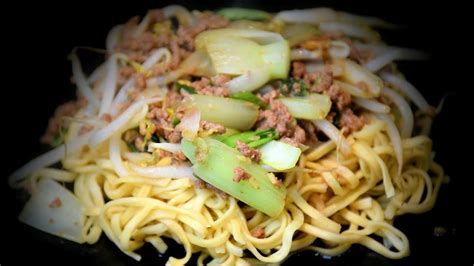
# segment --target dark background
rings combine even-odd
[[[70,83],[71,69],[67,56],[74,46],[87,46],[103,48],[107,32],[113,25],[124,22],[133,15],[144,15],[147,9],[159,7],[176,2],[166,1],[148,1],[132,2],[83,0],[48,3],[41,1],[35,3],[19,2],[2,8],[2,25],[3,67],[1,100],[2,118],[3,159],[0,185],[2,198],[2,241],[6,248],[0,248],[0,265],[7,265],[6,260],[16,265],[28,263],[31,259],[36,263],[71,265],[79,264],[128,265],[134,262],[103,237],[97,246],[82,246],[52,237],[17,223],[16,219],[26,195],[8,189],[6,182],[7,175],[43,150],[38,141],[46,127],[47,121],[58,105],[74,97],[75,93]],[[467,15],[467,9],[453,1],[433,1],[416,5],[414,1],[314,1],[308,2],[292,1],[185,1],[184,5],[191,9],[214,9],[224,6],[243,6],[275,11],[300,7],[328,6],[358,14],[376,16],[404,26],[394,31],[382,31],[382,38],[392,45],[416,48],[426,51],[432,55],[431,60],[424,62],[411,62],[399,64],[406,76],[426,97],[431,104],[436,105],[444,95],[448,95],[442,113],[436,118],[432,134],[437,161],[441,163],[451,178],[451,183],[442,187],[437,204],[431,212],[421,215],[407,215],[396,220],[396,226],[406,233],[410,240],[412,256],[398,261],[389,260],[356,246],[343,256],[329,260],[309,252],[293,255],[285,264],[350,265],[411,265],[435,263],[448,261],[453,265],[461,265],[460,260],[473,257],[467,250],[472,244],[461,244],[462,239],[469,239],[472,233],[464,230],[461,223],[472,219],[472,193],[464,193],[473,174],[462,159],[471,139],[468,127],[473,108],[460,99],[467,99],[467,91],[472,88],[467,63],[471,44],[467,23],[471,20]],[[141,253],[146,253],[140,265],[165,264],[168,255],[157,255],[149,246]],[[438,225],[447,229],[446,235],[440,237],[434,236],[433,231]],[[174,255],[181,255],[181,249],[172,249]]]

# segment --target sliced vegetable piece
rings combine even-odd
[[[288,43],[280,34],[266,31],[250,29],[227,28],[223,29],[210,30],[200,33],[195,40],[196,49],[200,51],[204,51],[208,54],[213,66],[217,73],[233,75],[243,75],[245,82],[236,82],[230,81],[230,88],[232,92],[253,90],[262,86],[271,79],[282,78],[287,78],[290,64],[290,51]]]
[[[216,140],[209,138],[205,139],[199,138],[192,142],[185,140],[182,141],[182,148],[185,156],[193,162],[193,170],[194,174],[206,182],[212,185],[243,202],[272,217],[276,217],[282,212],[285,203],[286,191],[285,187],[277,187],[271,181],[272,174],[268,173],[260,166],[244,158],[239,152]],[[234,171],[238,168],[244,171],[248,178],[238,182],[234,181]]]
[[[277,42],[273,43],[263,46],[263,58],[265,65],[270,71],[270,79],[274,79],[285,78],[288,76],[290,64],[290,49],[287,41],[282,38],[282,41]]]
[[[187,110],[181,121],[176,127],[176,129],[181,131],[182,133],[183,138],[190,139],[190,140],[194,139],[197,135],[199,130],[201,115],[199,109],[195,108],[189,108],[191,109]]]
[[[36,189],[29,200],[25,205],[19,216],[19,220],[24,223],[43,231],[78,243],[85,243],[82,231],[85,220],[83,205],[70,191],[51,179],[47,178],[43,178],[38,183]]]
[[[249,131],[233,135],[226,138],[221,141],[230,147],[235,148],[237,141],[241,141],[247,144],[250,148],[255,148],[273,140],[278,137],[278,133],[273,129],[267,129],[269,130],[255,131]]]
[[[293,168],[296,164],[301,154],[301,150],[298,148],[280,141],[273,140],[259,148],[259,150],[261,153],[261,158],[260,162],[273,168],[277,170],[285,170]]]
[[[310,120],[321,119],[325,118],[329,112],[331,108],[331,102],[330,97],[326,95],[318,94],[314,93],[309,95],[305,97],[293,97],[289,98],[285,97],[279,99],[288,109],[288,110],[292,116],[298,119],[306,119]]]
[[[165,82],[166,83],[173,80],[178,78],[182,75],[187,74],[198,76],[212,76],[216,74],[215,69],[213,68],[211,60],[206,52],[202,51],[195,51],[190,55],[181,63],[176,71],[170,72],[170,75]]]
[[[264,69],[264,64],[262,56],[262,49],[260,45],[254,41],[236,36],[227,36],[223,38],[212,38],[212,42],[206,44],[206,49],[212,61],[214,67],[218,73],[233,75],[241,75],[252,69]]]
[[[162,143],[150,142],[148,146],[148,150],[160,149],[161,150],[167,151],[173,153],[177,153],[181,151],[181,147],[180,144],[173,143],[169,143],[163,142]]]
[[[190,106],[198,108],[201,114],[201,120],[221,124],[221,125],[239,130],[249,130],[254,124],[258,117],[258,106],[254,104],[244,101],[228,98],[219,97],[203,95],[193,94],[187,104]]]
[[[244,91],[252,91],[265,85],[269,79],[269,71],[266,69],[257,69],[248,71],[244,74],[234,78],[228,82],[226,84],[230,91],[234,93]]]
[[[340,68],[343,70],[341,76],[342,80],[347,82],[358,87],[363,90],[367,91],[371,97],[378,97],[383,87],[383,81],[377,76],[365,68],[350,60],[346,59],[334,59],[333,61],[335,66]]]
[[[222,16],[232,21],[235,20],[254,20],[258,21],[267,20],[271,18],[271,14],[267,12],[261,10],[242,8],[226,8],[219,10],[217,13]]]

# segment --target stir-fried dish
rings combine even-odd
[[[23,222],[44,231],[75,242],[93,244],[104,234],[131,258],[141,260],[136,251],[148,242],[161,254],[168,250],[164,238],[172,238],[186,250],[184,258],[169,258],[168,265],[185,265],[194,253],[199,253],[198,263],[216,265],[245,265],[253,262],[276,263],[283,261],[292,251],[307,249],[331,256],[343,253],[356,243],[387,257],[397,259],[409,255],[409,241],[403,233],[393,226],[394,218],[405,213],[420,213],[432,209],[444,177],[443,169],[433,161],[431,140],[428,136],[436,111],[398,70],[393,61],[424,59],[425,55],[419,51],[385,45],[372,27],[389,28],[394,26],[376,18],[358,16],[325,8],[283,11],[273,14],[258,10],[228,8],[217,11],[191,11],[174,5],[150,11],[142,18],[134,17],[124,24],[113,27],[106,39],[105,61],[90,74],[84,73],[77,47],[71,54],[73,81],[77,89],[77,99],[60,106],[50,120],[42,142],[54,146],[50,151],[34,159],[12,174],[9,180],[12,187],[25,189],[32,194],[18,218]]]

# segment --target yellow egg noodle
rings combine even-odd
[[[168,265],[185,265],[194,253],[199,252],[198,265],[247,265],[256,262],[281,263],[292,251],[311,250],[331,256],[342,254],[354,244],[362,245],[388,258],[396,259],[408,256],[410,251],[409,242],[405,234],[393,226],[394,218],[405,213],[421,213],[432,209],[445,176],[442,167],[433,161],[431,139],[427,136],[435,111],[420,94],[395,68],[394,60],[417,59],[423,55],[411,50],[387,46],[379,41],[379,37],[370,27],[391,27],[388,23],[372,18],[362,17],[325,8],[292,10],[271,14],[261,11],[238,9],[225,9],[218,14],[232,21],[226,28],[252,29],[241,34],[260,34],[265,43],[289,45],[290,61],[303,60],[307,71],[311,68],[331,67],[334,81],[352,95],[354,104],[366,113],[366,122],[360,129],[347,134],[326,117],[312,121],[318,131],[329,138],[303,148],[295,167],[284,170],[281,187],[286,188],[282,211],[274,217],[219,191],[199,186],[189,162],[177,163],[171,151],[158,156],[160,148],[167,151],[180,146],[166,145],[166,141],[148,146],[151,151],[131,152],[123,140],[123,133],[140,126],[153,106],[166,101],[167,84],[186,78],[189,73],[181,67],[161,75],[150,74],[153,67],[170,64],[175,50],[164,47],[155,50],[140,64],[124,54],[113,51],[125,26],[114,27],[107,38],[108,59],[89,78],[83,73],[75,51],[72,56],[74,77],[79,93],[87,102],[71,119],[63,144],[35,159],[11,175],[9,180],[12,187],[27,189],[40,202],[42,197],[36,193],[49,189],[47,179],[59,184],[73,184],[72,195],[60,197],[64,206],[79,206],[74,211],[81,215],[73,223],[78,228],[61,232],[48,227],[60,223],[50,200],[59,197],[52,189],[45,208],[53,209],[49,223],[35,226],[41,218],[23,213],[19,219],[40,229],[80,243],[95,244],[103,233],[124,253],[137,260],[142,259],[135,251],[148,242],[163,254],[168,248],[162,238],[171,238],[183,246],[186,252],[184,258],[169,258]],[[147,83],[138,96],[131,97],[134,80],[132,76],[117,90],[117,67],[128,63],[137,73],[144,73]],[[334,41],[321,50],[299,45],[309,39],[306,33],[318,34],[341,34],[353,42]],[[197,11],[190,12],[178,5],[162,8],[165,18],[177,17],[180,24],[191,24],[203,14]],[[261,88],[271,80],[282,78],[270,73],[261,81],[249,80],[243,71],[226,84],[232,89],[241,86],[239,78],[247,78],[246,83]],[[355,48],[373,54],[362,63],[349,59],[350,50]],[[150,12],[134,29],[137,35],[152,24]],[[180,125],[186,139],[185,128],[183,116]],[[66,205],[68,196],[77,205]],[[101,119],[104,114],[111,116],[110,122]],[[57,162],[61,163],[61,169],[50,167]],[[234,18],[236,11],[245,21]],[[264,237],[253,233],[259,229]],[[189,57],[201,58],[195,52]],[[237,40],[231,33],[221,32]],[[205,47],[210,54],[212,47]],[[292,26],[292,32],[284,31]],[[414,115],[411,105],[417,109]]]

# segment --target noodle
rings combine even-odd
[[[211,186],[202,186],[193,166],[185,159],[178,159],[185,149],[184,144],[170,143],[167,133],[175,128],[184,134],[190,127],[185,121],[192,112],[180,110],[168,97],[171,90],[148,83],[136,93],[138,80],[131,76],[118,86],[119,69],[128,55],[115,53],[126,26],[116,26],[110,31],[107,41],[108,60],[87,80],[82,71],[77,54],[72,55],[74,77],[82,96],[89,102],[72,120],[66,143],[33,160],[12,174],[9,180],[10,186],[26,188],[32,195],[41,180],[46,179],[73,184],[73,196],[82,204],[84,221],[79,242],[96,243],[103,233],[124,253],[136,260],[142,259],[136,251],[146,243],[150,243],[161,254],[168,248],[163,238],[172,238],[184,247],[185,255],[181,258],[170,257],[167,265],[183,265],[189,261],[193,253],[199,252],[198,265],[245,265],[249,263],[280,263],[293,251],[308,249],[333,257],[345,252],[354,244],[362,245],[388,258],[399,259],[409,255],[409,242],[405,234],[393,226],[393,219],[401,214],[426,212],[433,207],[445,176],[442,167],[433,161],[430,137],[413,135],[414,117],[410,100],[423,112],[432,115],[430,106],[417,90],[401,77],[381,68],[399,56],[388,51],[364,65],[371,71],[376,71],[395,88],[368,87],[363,85],[379,86],[379,78],[348,59],[351,47],[341,40],[332,41],[333,49],[326,54],[323,50],[311,50],[311,46],[301,46],[293,49],[288,60],[320,60],[323,67],[333,59],[347,66],[345,71],[359,71],[344,74],[352,79],[334,76],[336,86],[354,98],[351,107],[366,114],[364,124],[356,130],[341,127],[331,118],[312,119],[310,125],[317,128],[328,141],[320,141],[302,153],[295,167],[283,170],[280,186],[287,190],[283,210],[278,215],[270,216]],[[360,21],[384,25],[381,21],[333,12],[327,9],[304,12],[304,20],[316,24],[326,33],[342,33],[350,37],[378,42],[378,35]],[[147,78],[160,80],[176,69],[150,76],[153,70],[171,64],[177,50],[173,46],[151,50],[144,62],[133,65]],[[165,19],[176,16],[181,25],[194,28],[205,15],[177,6],[164,8]],[[240,82],[258,79],[258,84],[272,75],[258,76],[266,69],[254,69],[217,86],[229,86],[232,92],[249,91],[248,83],[244,86]],[[149,13],[134,29],[132,36],[138,38],[149,30],[153,15]],[[161,129],[161,134],[154,140],[148,130],[159,130],[148,121],[163,119],[159,114],[172,121]],[[81,133],[84,126],[76,121],[100,121],[105,115],[113,118],[109,121],[94,124],[89,132]],[[278,15],[283,21],[299,22],[296,13],[285,11]],[[280,35],[273,33],[276,37],[270,40],[267,36],[250,36],[263,42],[273,42]],[[312,12],[325,14],[323,21],[311,20]],[[204,132],[196,130],[197,123],[192,124],[193,138]],[[127,140],[127,134],[141,134],[134,142]],[[196,162],[205,160],[197,149],[194,154]],[[139,152],[131,150],[130,145],[138,149],[140,143],[148,146]],[[176,84],[188,87],[195,83],[179,80]],[[47,168],[60,161],[62,169]],[[153,27],[158,31],[165,24],[156,23]],[[213,80],[205,88],[214,86],[217,81]],[[267,85],[265,91],[273,91],[272,85]],[[197,117],[205,117],[202,109]],[[241,161],[251,161],[242,155]],[[350,24],[354,20],[363,24]]]

